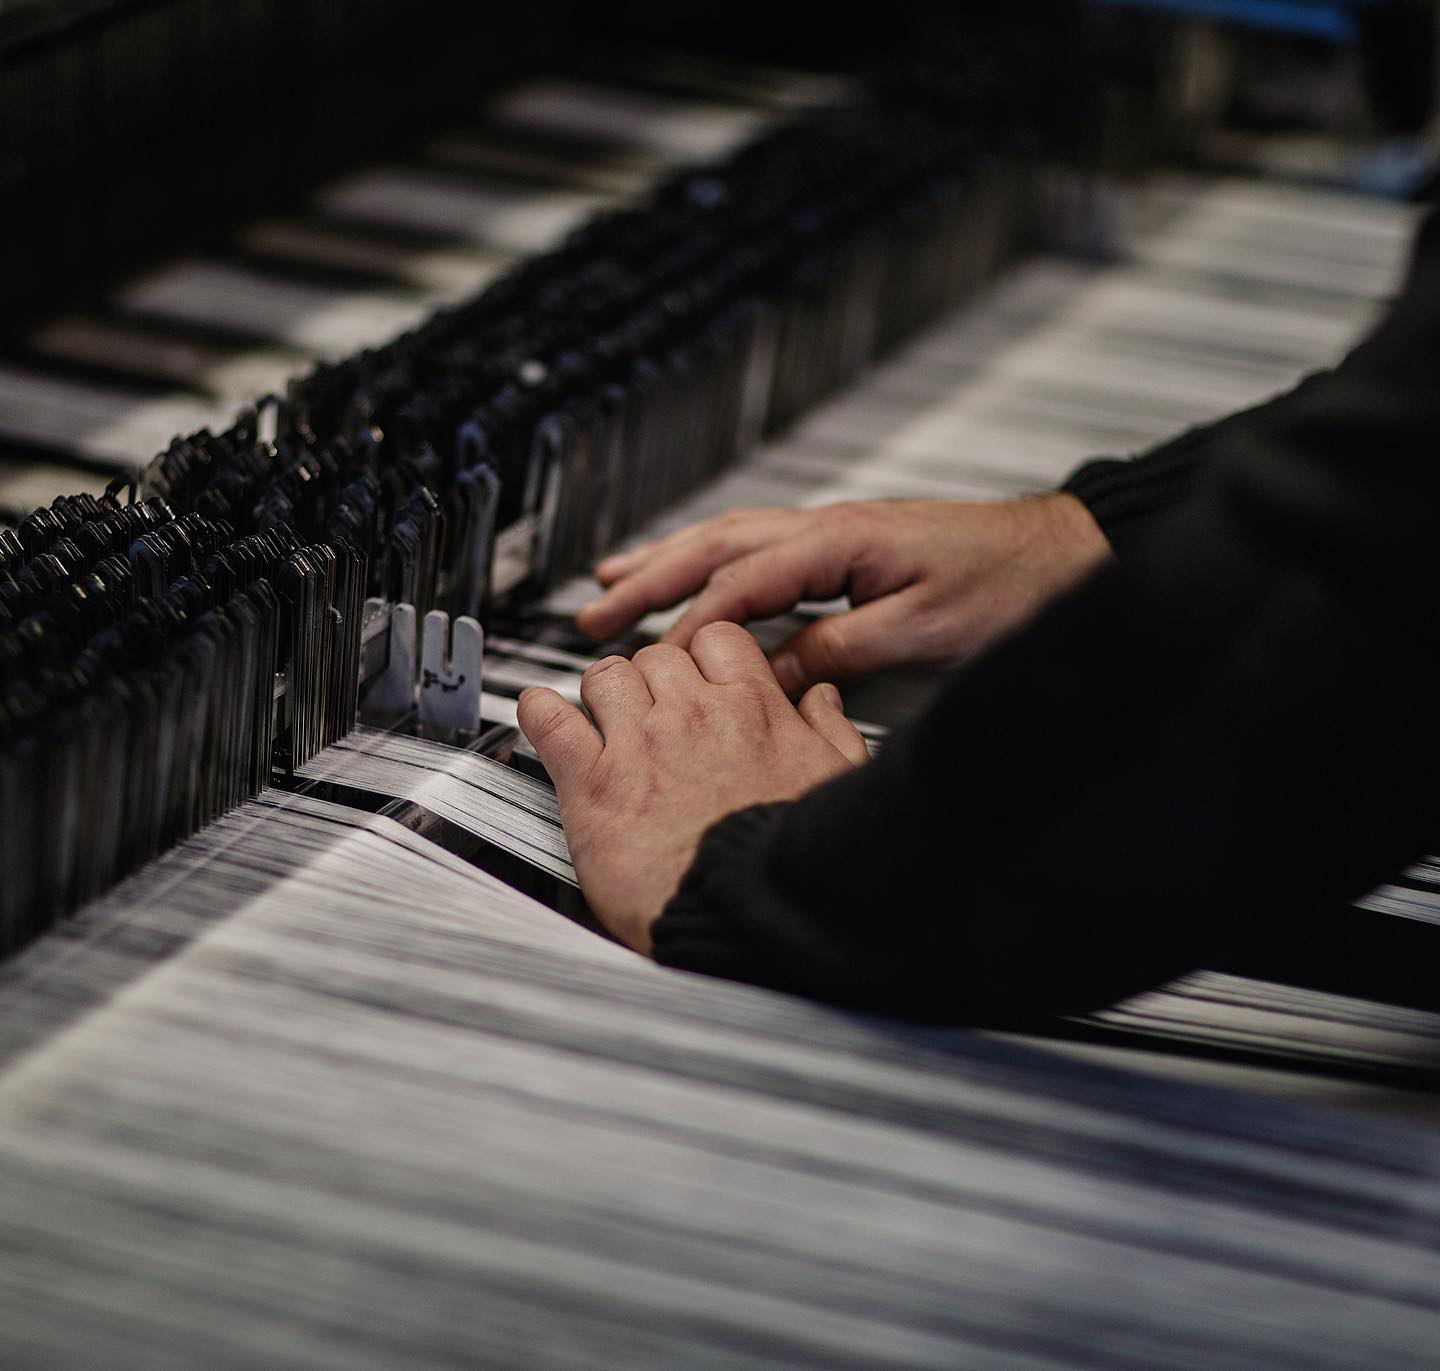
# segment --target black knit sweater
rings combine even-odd
[[[972,1020],[1092,1008],[1196,966],[1224,964],[1284,926],[1292,939],[1318,911],[1355,897],[1425,849],[1440,823],[1440,221],[1433,211],[1422,229],[1406,287],[1377,329],[1335,369],[1258,408],[1182,436],[1136,461],[1088,463],[1068,481],[1121,553],[1114,564],[958,675],[919,724],[895,736],[877,760],[794,803],[746,810],[715,824],[653,933],[660,961],[846,1003],[941,1019]]]

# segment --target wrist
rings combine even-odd
[[[1108,539],[1084,502],[1069,492],[1059,491],[1022,499],[1011,505],[1017,519],[1016,554],[1030,571],[1031,584],[1043,599],[1062,593],[1114,558]]]
[[[1114,558],[1113,547],[1086,503],[1070,491],[1057,491],[1037,498],[1036,503],[1043,503],[1050,522],[1050,530],[1057,547],[1063,550],[1080,575],[1086,574]]]

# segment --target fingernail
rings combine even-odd
[[[840,692],[833,684],[826,683],[821,686],[821,695],[825,702],[835,709],[843,712],[843,702]]]

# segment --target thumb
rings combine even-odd
[[[771,667],[781,686],[791,698],[818,681],[847,681],[906,659],[908,647],[904,605],[899,603],[900,596],[890,595],[852,610],[819,618],[784,641],[771,655]]]
[[[813,687],[804,694],[797,707],[801,716],[812,729],[833,746],[853,765],[863,764],[870,756],[863,738],[845,716],[839,691],[828,682]]]

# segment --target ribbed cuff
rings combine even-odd
[[[790,805],[770,804],[744,809],[719,821],[704,834],[695,858],[651,932],[654,957],[661,964],[739,981],[776,986],[783,979],[747,931],[747,926],[763,915],[756,905],[768,902],[763,854]]]
[[[956,1016],[958,979],[945,965],[912,965],[903,938],[888,946],[883,938],[858,939],[834,916],[837,911],[805,907],[783,895],[769,868],[775,850],[787,841],[786,824],[797,806],[785,803],[754,806],[720,820],[703,838],[692,865],[652,930],[654,959],[667,966],[784,991],[835,1004],[937,1021]],[[871,924],[884,921],[878,910]]]
[[[1117,554],[1123,555],[1136,544],[1156,519],[1185,501],[1193,491],[1201,469],[1202,436],[1208,436],[1207,430],[1197,430],[1151,453],[1130,459],[1099,458],[1086,463],[1070,474],[1060,489],[1077,497],[1084,504]]]
[[[1213,465],[1229,438],[1237,431],[1267,422],[1277,413],[1283,414],[1299,397],[1328,382],[1331,371],[1318,371],[1306,376],[1293,389],[1246,410],[1208,424],[1197,425],[1145,453],[1126,460],[1106,456],[1083,464],[1059,488],[1077,497],[1085,505],[1115,551],[1122,554],[1132,549],[1158,518],[1191,498],[1207,468]]]
[[[835,919],[836,911],[806,907],[784,895],[770,868],[776,853],[784,850],[787,822],[796,807],[792,802],[754,806],[723,819],[705,833],[692,866],[651,931],[655,959],[665,965],[858,1007],[925,1015],[931,999],[906,975],[900,950],[856,944]]]

